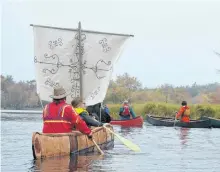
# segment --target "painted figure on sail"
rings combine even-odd
[[[134,118],[136,117],[136,115],[133,110],[131,106],[129,104],[127,100],[125,100],[122,106],[119,111],[119,115],[121,120],[129,120],[131,117]]]
[[[176,119],[180,118],[180,121],[183,122],[190,122],[190,109],[188,105],[187,107],[187,102],[186,101],[182,101],[181,105],[182,105],[179,110],[180,111],[176,112]]]
[[[50,97],[54,100],[50,103],[46,105],[43,111],[43,133],[70,133],[74,127],[81,132],[85,134],[90,138],[92,138],[92,132],[88,127],[84,121],[80,118],[75,110],[70,105],[66,103],[66,96],[68,95],[64,89],[64,88],[59,86],[54,88],[54,95]]]
[[[88,126],[92,126],[99,127],[97,126],[102,126],[104,125],[100,122],[96,120],[94,116],[90,116],[86,109],[86,106],[82,99],[79,97],[77,98],[75,98],[71,103],[73,107],[79,115],[81,118],[82,119],[85,121]]]

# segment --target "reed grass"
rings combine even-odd
[[[145,119],[146,115],[146,114],[150,114],[158,116],[169,117],[173,117],[175,116],[175,112],[178,111],[181,106],[177,104],[164,103],[156,102],[148,102],[144,104],[132,104],[132,107],[137,116],[142,115]],[[198,119],[202,116],[207,116],[216,118],[220,118],[220,104],[200,104],[198,105],[187,105],[190,107],[191,113],[191,119]],[[119,117],[118,113],[121,106],[121,104],[108,104],[109,110],[110,108],[111,115],[114,119],[118,119]]]

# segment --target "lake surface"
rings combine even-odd
[[[115,132],[139,145],[142,151],[141,153],[135,153],[131,151],[115,138],[115,145],[113,149],[104,151],[106,156],[101,157],[97,154],[93,154],[86,156],[71,156],[52,158],[41,161],[34,161],[32,154],[32,132],[37,131],[41,131],[42,127],[41,115],[31,114],[7,114],[1,113],[1,170],[4,172],[27,172],[50,172],[54,171],[58,172],[83,171],[96,171],[101,172],[108,171],[145,172],[143,171],[162,172],[220,172],[220,129],[190,129],[167,127],[160,127],[150,126],[146,122],[142,128],[128,128],[114,127]]]

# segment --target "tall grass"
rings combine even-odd
[[[174,117],[175,116],[175,112],[179,110],[180,106],[180,105],[175,104],[163,103],[147,102],[149,103],[141,104],[132,104],[132,107],[137,116],[142,115],[145,119],[146,114],[152,114],[158,116],[170,117]],[[201,117],[202,116],[207,116],[216,118],[220,118],[220,104],[214,105],[213,103],[212,105],[208,104],[202,104],[200,105],[189,105],[191,112],[190,117],[191,115],[191,119],[197,119]],[[119,117],[118,112],[119,114],[119,109],[121,106],[121,104],[109,104],[108,106],[110,109],[111,114],[114,119],[118,119]]]

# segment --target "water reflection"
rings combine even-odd
[[[41,160],[42,159],[33,161],[33,166],[31,171],[34,172],[40,171],[47,172],[55,171],[60,172],[60,171],[65,172],[84,171],[88,171],[91,167],[90,165],[96,160],[102,160],[103,156],[98,155],[100,154],[91,154],[89,155],[74,155],[70,156],[54,157],[48,158]]]
[[[132,132],[132,128],[130,127],[121,127],[120,131],[119,131],[123,136],[127,136],[128,135]]]
[[[120,133],[125,136],[128,136],[129,135],[137,129],[139,129],[136,131],[140,131],[140,129],[144,127],[140,126],[142,127],[130,127],[120,126],[120,128],[119,133]]]
[[[36,121],[40,122],[38,121],[42,121],[42,117],[41,119],[42,115],[40,114],[13,114],[1,113],[1,121],[14,121],[25,122]]]
[[[180,128],[180,135],[179,133],[181,144],[183,147],[183,148],[187,146],[188,137],[190,128]]]

